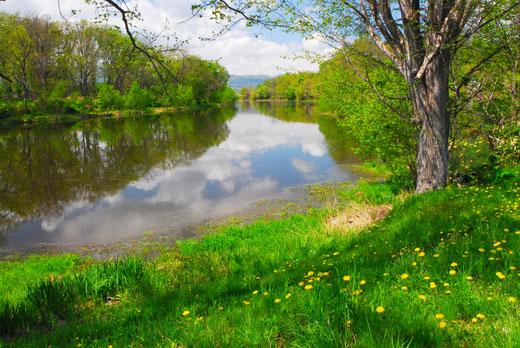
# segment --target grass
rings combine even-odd
[[[189,240],[153,259],[135,257],[98,263],[81,261],[73,256],[42,257],[1,265],[2,294],[7,293],[0,308],[0,329],[4,346],[91,346],[95,347],[146,346],[212,347],[259,346],[325,347],[331,346],[488,347],[520,346],[520,270],[520,190],[518,175],[497,185],[455,187],[420,195],[395,195],[387,184],[362,184],[354,189],[336,192],[337,196],[361,206],[377,207],[391,204],[393,208],[383,220],[362,221],[364,227],[355,229],[350,222],[330,228],[326,222],[342,214],[343,208],[324,209],[269,222],[256,222],[243,227],[229,226],[200,240]],[[19,284],[15,275],[34,274],[33,279]]]

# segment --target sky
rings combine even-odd
[[[154,33],[164,32],[165,24],[168,23],[168,29],[166,33],[175,34],[178,38],[190,42],[185,47],[190,54],[196,55],[208,60],[217,60],[227,69],[230,74],[239,75],[263,75],[276,76],[286,72],[307,71],[318,71],[318,65],[302,58],[295,58],[306,50],[325,55],[330,52],[330,48],[316,39],[306,40],[298,36],[286,34],[279,31],[269,31],[258,28],[246,28],[244,22],[239,23],[231,30],[222,36],[210,41],[199,39],[212,37],[212,33],[220,30],[220,26],[206,18],[191,18],[191,4],[196,0],[130,0],[129,4],[136,4],[142,16],[143,21],[138,23],[138,27]],[[85,4],[84,0],[5,0],[0,3],[0,12],[27,14],[46,15],[56,20],[63,20],[59,10],[70,21],[78,21],[82,19],[94,19],[96,15],[95,6]],[[71,15],[71,10],[80,10],[76,15]],[[255,37],[259,32],[261,36]]]

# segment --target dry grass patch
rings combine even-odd
[[[378,205],[372,205],[364,203],[351,202],[342,212],[338,212],[338,214],[329,217],[326,222],[326,225],[329,230],[344,233],[358,232],[367,227],[374,224],[378,221],[383,220],[392,209],[392,205],[388,204]]]

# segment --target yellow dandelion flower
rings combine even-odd
[[[404,291],[407,291],[409,289],[405,286],[404,285],[401,289]]]
[[[468,280],[472,280],[475,279],[471,276],[467,276],[466,279]]]
[[[487,297],[488,302],[489,301],[492,301],[494,299],[491,297]]]
[[[203,319],[203,317],[199,317],[195,320],[200,321],[204,320]]]
[[[454,270],[450,270],[449,273],[451,275],[455,275],[457,272]]]
[[[307,276],[311,276],[315,274],[314,273],[313,271],[309,271],[307,274]]]
[[[438,258],[439,256],[439,254],[434,254],[434,256],[433,254],[434,258]]]
[[[417,252],[421,250],[421,249],[417,247],[417,248],[414,249],[415,252]]]
[[[347,325],[350,326],[351,325],[351,321],[349,321],[351,320],[347,321]]]
[[[264,292],[263,294],[264,296],[268,295],[268,292]]]
[[[422,301],[426,300],[426,296],[424,295],[419,295],[419,299],[424,300]]]
[[[446,292],[445,290],[445,294],[451,294],[451,291],[447,290]]]
[[[496,247],[502,244],[500,243],[502,242],[497,242],[492,245],[495,247]]]
[[[402,280],[403,279],[407,279],[409,276],[409,275],[405,273],[401,275]]]
[[[274,301],[276,303],[277,303],[281,302],[281,298],[280,300],[279,298]]]
[[[345,281],[350,281],[351,277],[346,275],[343,277],[344,282]]]
[[[437,319],[443,319],[444,317],[444,315],[440,313],[438,314],[436,314],[435,317]]]
[[[510,297],[509,296],[508,301],[512,303],[516,302],[516,298],[512,297]]]
[[[376,311],[379,313],[381,313],[385,311],[385,308],[381,306],[380,306],[376,308]]]
[[[435,282],[431,282],[430,284],[430,288],[434,289],[435,287],[436,289],[436,283]]]
[[[389,273],[384,273],[383,276],[389,276]]]
[[[425,276],[424,279],[425,280],[430,280],[431,278],[429,276]]]
[[[305,282],[302,281],[297,284],[300,286],[304,286]]]
[[[475,323],[477,322],[477,319],[476,318],[472,318],[472,322]]]
[[[479,313],[479,314],[476,315],[476,317],[480,319],[484,319],[485,317],[485,315]]]
[[[506,277],[506,276],[500,272],[497,272],[496,275],[501,279],[507,278]]]
[[[309,284],[310,285],[306,285],[305,288],[307,290],[309,290],[313,288],[313,286]]]
[[[443,321],[442,321],[438,324],[439,328],[440,328],[442,329],[446,327],[448,325]]]
[[[447,287],[451,284],[447,283],[442,284],[446,287]]]
[[[451,262],[451,267],[456,267],[459,265],[455,262],[453,262],[452,264]]]
[[[417,264],[417,262],[414,262],[413,261],[412,266],[416,266]]]
[[[248,305],[251,303],[248,301],[243,301],[244,305]]]
[[[293,294],[289,293],[286,295],[286,299],[290,298],[292,295]]]
[[[360,285],[365,285],[366,283],[366,281],[365,280],[361,280],[360,283]]]
[[[254,292],[253,290],[253,295],[259,294],[257,293],[260,291],[256,290]]]
[[[223,307],[219,307],[218,309],[219,311],[223,310]]]
[[[191,312],[187,310],[183,312],[182,315],[185,316],[189,315],[190,313]]]
[[[483,248],[479,248],[478,251],[483,252],[485,252],[485,249]]]
[[[420,257],[424,257],[425,256],[425,252],[421,252],[417,255]]]

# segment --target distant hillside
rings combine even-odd
[[[232,89],[238,92],[244,87],[250,86],[255,87],[260,84],[266,80],[273,78],[273,76],[261,75],[230,75],[230,78],[228,84]]]

